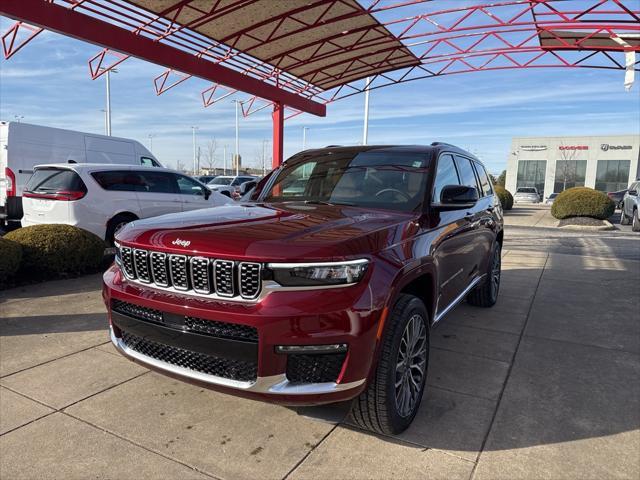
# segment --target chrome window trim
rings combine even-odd
[[[235,273],[234,271],[236,267],[235,262],[230,260],[217,259],[213,261],[213,278],[215,294],[223,298],[233,298],[238,296],[234,294],[235,292],[235,283],[234,285],[235,277]],[[232,290],[231,294],[224,294],[219,292],[217,282],[216,270],[216,266],[219,262],[222,263],[230,263],[232,267],[231,278],[232,287],[231,290]]]
[[[358,387],[364,383],[365,379],[347,383],[337,383],[333,382],[321,383],[294,383],[287,381],[285,373],[263,377],[258,376],[255,382],[247,382],[234,380],[207,374],[168,363],[142,354],[126,346],[122,340],[116,336],[114,330],[110,326],[110,338],[116,349],[126,357],[162,371],[213,385],[217,385],[246,391],[279,395],[309,395],[330,393],[347,390]]]
[[[189,278],[188,266],[189,266],[188,258],[186,255],[174,254],[169,254],[169,269],[172,288],[176,290],[181,292],[185,292],[189,290],[188,282]],[[185,273],[187,283],[186,287],[177,286],[174,280],[173,270],[173,266],[171,260],[173,257],[177,257],[184,258],[185,262],[185,267],[187,270]]]
[[[209,295],[212,291],[211,271],[210,268],[212,262],[209,258],[200,256],[195,256],[189,258],[189,270],[188,274],[191,280],[192,290],[197,293]],[[208,291],[196,288],[195,286],[193,270],[193,265],[194,261],[198,261],[203,259],[206,263],[207,277]]]

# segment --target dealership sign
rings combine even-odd
[[[627,145],[619,145],[601,144],[601,150],[607,152],[605,151],[614,150],[631,150],[633,146]]]
[[[547,149],[547,145],[525,145],[520,147],[520,149],[527,151],[543,151]]]
[[[559,146],[559,149],[562,150],[588,150],[589,148],[588,146],[584,145],[577,145],[573,146]]]

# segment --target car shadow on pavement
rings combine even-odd
[[[106,333],[108,330],[108,321],[106,312],[102,313],[95,313],[52,315],[45,314],[36,316],[11,317],[0,320],[0,337],[4,337],[22,335],[41,335],[61,333],[96,331],[104,330]]]

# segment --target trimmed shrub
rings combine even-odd
[[[7,280],[15,275],[19,268],[22,255],[22,249],[20,244],[0,236],[0,285],[4,284]]]
[[[512,194],[507,190],[503,186],[495,185],[494,189],[497,196],[498,196],[502,206],[503,210],[511,210],[513,206],[513,202],[514,202]]]
[[[91,233],[74,226],[59,224],[47,224],[25,227],[8,233],[5,238],[21,244],[22,250],[22,260],[20,270],[27,273],[45,277],[75,275],[96,270],[102,262],[106,245],[103,240]]]
[[[589,217],[603,220],[608,218],[615,212],[615,204],[605,193],[586,187],[574,187],[561,192],[556,198],[553,203],[551,211],[552,215],[558,219],[563,219],[573,217]]]

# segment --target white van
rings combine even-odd
[[[134,140],[22,123],[0,121],[0,226],[7,221],[20,221],[23,215],[22,202],[22,191],[33,172],[34,165],[58,163],[99,163],[139,165],[162,167],[159,161],[140,143]]]

